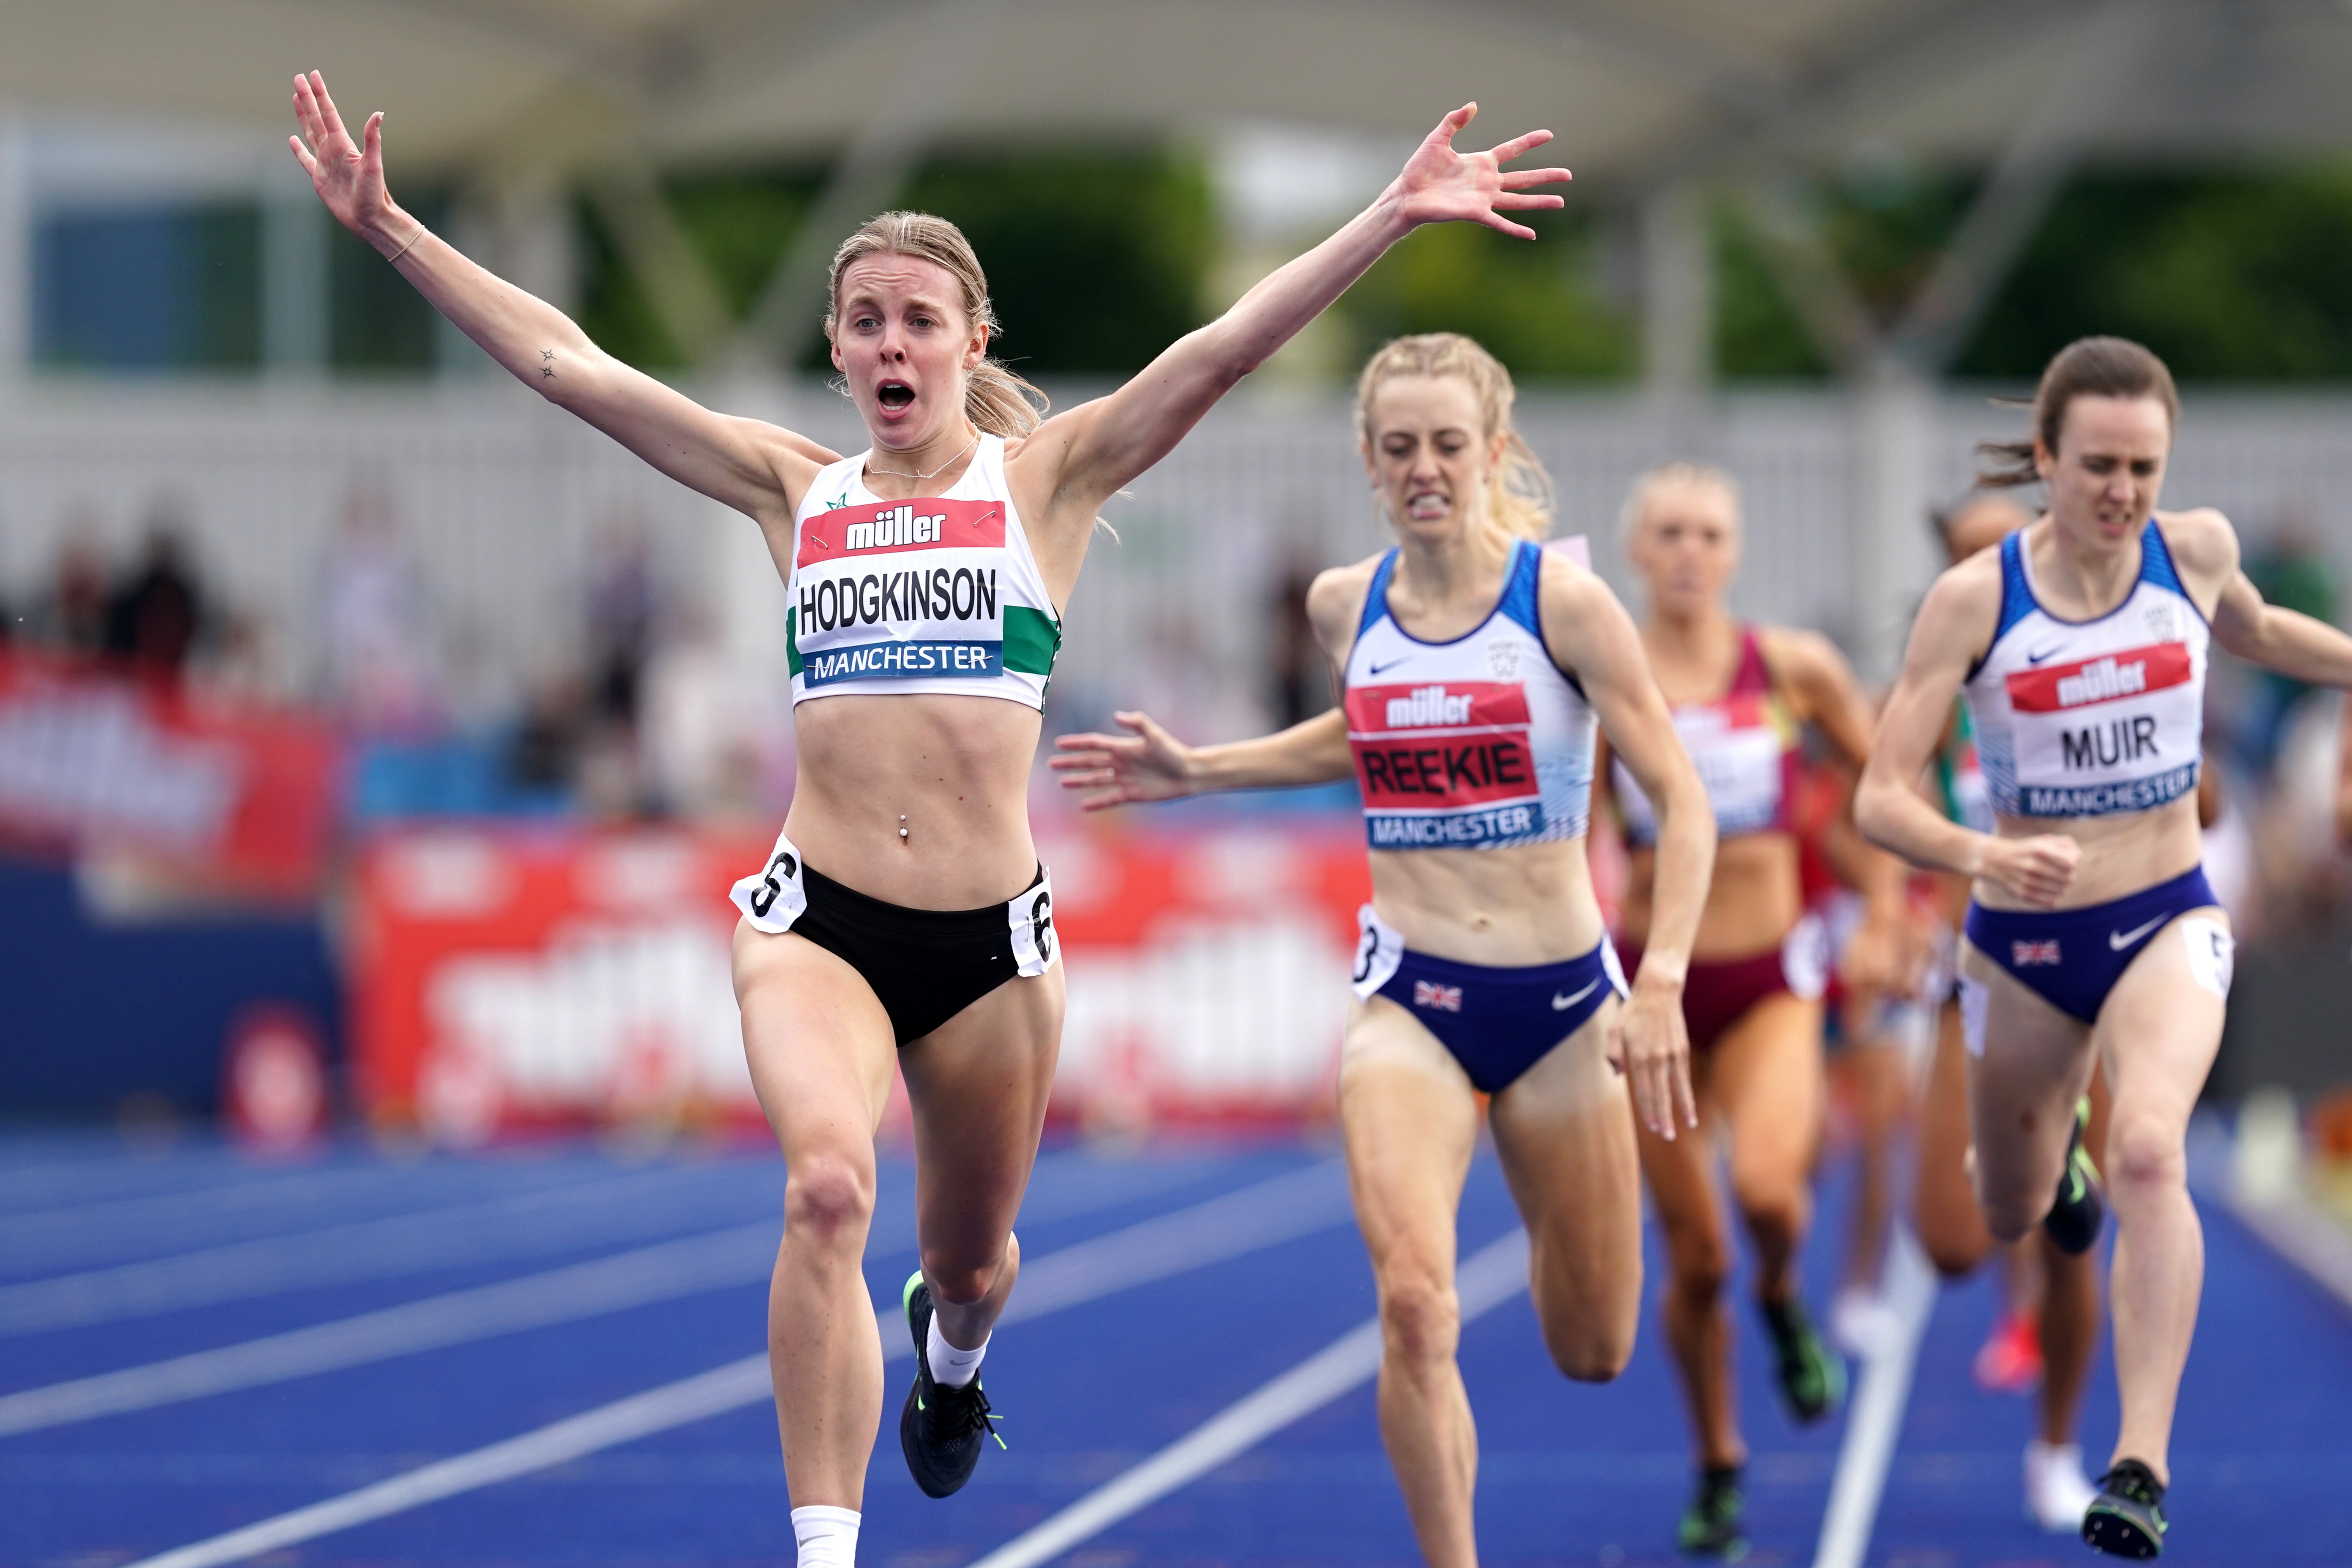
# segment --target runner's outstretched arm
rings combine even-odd
[[[1298,786],[1332,782],[1353,775],[1343,714],[1337,708],[1272,735],[1199,748],[1186,746],[1141,711],[1118,711],[1113,717],[1130,735],[1084,733],[1056,737],[1057,753],[1048,763],[1066,789],[1097,791],[1082,799],[1081,809],[1090,811],[1227,790]]]
[[[1534,239],[1535,232],[1505,215],[1562,206],[1563,198],[1534,190],[1571,177],[1563,167],[1507,172],[1499,166],[1552,140],[1549,131],[1532,131],[1483,153],[1460,153],[1451,143],[1477,112],[1474,102],[1447,114],[1370,206],[1321,244],[1263,279],[1218,319],[1179,340],[1118,391],[1051,419],[1029,438],[1028,450],[1055,450],[1056,512],[1080,531],[1091,527],[1097,509],[1170,451],[1217,400],[1332,303],[1397,241],[1422,225],[1452,221],[1476,222],[1517,237]]]
[[[613,437],[664,474],[763,522],[791,523],[791,506],[821,467],[837,456],[814,441],[760,421],[719,415],[601,351],[575,323],[551,306],[488,271],[435,236],[390,198],[383,168],[380,112],[370,116],[357,140],[347,131],[319,72],[295,78],[293,102],[300,133],[289,141],[323,203],[339,222],[385,256],[435,308],[518,380]]]

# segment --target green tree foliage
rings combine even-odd
[[[1398,245],[1336,306],[1358,340],[1359,360],[1394,335],[1433,331],[1457,331],[1477,339],[1521,380],[1622,379],[1638,369],[1637,334],[1625,311],[1606,295],[1598,278],[1599,224],[1590,208],[1533,215],[1540,238],[1532,245],[1480,226],[1454,224],[1423,229]]]
[[[2260,175],[2210,174],[2189,177],[2103,175],[2078,180],[2056,205],[1956,367],[1961,374],[2032,379],[2065,342],[2090,332],[2114,332],[2147,342],[2185,380],[2284,381],[2352,377],[2352,172],[2338,168]]]

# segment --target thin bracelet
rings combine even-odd
[[[385,258],[388,264],[394,263],[418,242],[428,231],[427,226],[420,224],[418,229],[404,246]]]

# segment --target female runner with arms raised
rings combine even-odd
[[[2352,637],[2264,601],[2241,570],[2235,532],[2218,511],[2156,512],[2179,412],[2172,378],[2154,353],[2119,338],[2086,338],[2053,359],[2035,397],[2032,441],[1990,449],[2011,460],[1990,482],[2047,485],[2048,510],[2028,527],[1943,574],[1925,599],[1858,797],[1864,833],[1916,863],[1974,879],[1961,958],[1977,1195],[1992,1236],[2012,1241],[2043,1222],[2079,1236],[2095,1228],[2098,1196],[2079,1177],[2077,1107],[2096,1062],[2110,1089],[2105,1170],[2118,1225],[2109,1297],[2123,1419],[2111,1462],[2081,1527],[2086,1542],[2116,1556],[2155,1557],[2163,1546],[2170,1427],[2201,1289],[2203,1237],[2185,1182],[2185,1129],[2219,1045],[2234,951],[2230,921],[2204,880],[2197,798],[2208,644],[2310,682],[2352,687]],[[1964,691],[1996,822],[1990,833],[1951,821],[1916,789]]]
[[[1475,1427],[1456,1363],[1455,1215],[1478,1135],[1478,1092],[1487,1093],[1496,1147],[1531,1240],[1531,1295],[1553,1362],[1572,1379],[1612,1379],[1631,1355],[1641,1300],[1639,1171],[1621,1070],[1643,1121],[1664,1140],[1693,1119],[1678,978],[1705,892],[1714,837],[1703,791],[1675,738],[1629,618],[1597,575],[1534,542],[1550,530],[1549,479],[1510,426],[1512,387],[1504,367],[1468,338],[1435,333],[1390,342],[1362,373],[1358,403],[1359,444],[1397,548],[1315,580],[1307,615],[1346,694],[1345,706],[1264,739],[1192,749],[1139,712],[1118,715],[1132,736],[1066,735],[1053,764],[1092,809],[1215,791],[1357,780],[1363,794],[1375,897],[1363,912],[1339,1093],[1355,1208],[1375,1270],[1384,1342],[1377,1400],[1382,1432],[1424,1559],[1437,1568],[1474,1565]],[[1584,846],[1596,716],[1628,766],[1664,807],[1651,962],[1627,1002],[1590,879]]]
[[[472,264],[390,200],[374,115],[353,140],[316,74],[296,80],[294,150],[327,206],[512,374],[671,476],[757,521],[785,582],[799,778],[783,832],[767,866],[739,884],[735,976],[751,1076],[786,1159],[785,1227],[772,1285],[769,1341],[783,1457],[803,1564],[852,1562],[863,1482],[882,1404],[882,1361],[861,1266],[876,1190],[873,1139],[898,1062],[914,1104],[920,1268],[905,1292],[919,1367],[901,1417],[902,1447],[922,1489],[944,1497],[968,1479],[989,1429],[976,1368],[1019,1268],[1012,1225],[1034,1162],[1058,1047],[1063,1002],[1045,882],[1025,817],[1025,788],[1065,603],[1103,502],[1169,450],[1222,395],[1321,311],[1396,241],[1423,223],[1465,219],[1532,239],[1507,214],[1562,205],[1531,188],[1569,178],[1559,168],[1505,173],[1499,165],[1550,139],[1538,130],[1483,153],[1453,150],[1475,105],[1449,113],[1371,207],[1108,395],[1039,424],[1024,384],[987,356],[993,323],[979,264],[954,226],[919,214],[885,214],[835,252],[825,326],[833,353],[874,445],[846,460],[787,430],[714,413],[604,353],[562,313]]]

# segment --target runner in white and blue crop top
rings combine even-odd
[[[478,268],[392,202],[384,180],[379,116],[351,132],[315,73],[296,81],[294,152],[329,208],[510,374],[672,477],[756,521],[784,580],[798,778],[782,835],[764,864],[738,885],[734,975],[751,1076],[785,1158],[784,1228],[770,1297],[769,1344],[801,1568],[851,1564],[872,1442],[881,1416],[882,1364],[861,1265],[875,1194],[873,1133],[900,1068],[915,1105],[920,1268],[901,1299],[919,1363],[900,1416],[901,1448],[920,1489],[942,1497],[963,1485],[992,1430],[977,1365],[1019,1269],[1012,1226],[1034,1159],[1058,1049],[1063,995],[1047,883],[1026,820],[1026,787],[1065,603],[1103,504],[1166,454],[1221,396],[1321,312],[1398,240],[1423,224],[1465,220],[1533,240],[1515,215],[1563,204],[1536,188],[1566,180],[1565,169],[1502,170],[1550,138],[1538,131],[1478,153],[1453,147],[1475,104],[1448,114],[1369,208],[1106,396],[1042,421],[1033,390],[988,355],[996,325],[979,261],[954,226],[923,214],[886,213],[859,227],[834,254],[825,324],[832,356],[872,444],[856,460],[763,422],[719,415],[603,353],[562,313]]]
[[[2200,1289],[2201,1241],[2183,1176],[2185,1126],[2218,1048],[2232,963],[2231,922],[2204,883],[2197,800],[2202,691],[2209,645],[2312,682],[2352,687],[2352,637],[2264,602],[2240,569],[2237,538],[2213,510],[2157,513],[2179,404],[2168,372],[2145,348],[2116,339],[2084,339],[2053,359],[2036,398],[2032,440],[2005,450],[2013,464],[1997,481],[2046,483],[2048,511],[2020,533],[1944,573],[1923,603],[1857,803],[1865,833],[1916,864],[1975,879],[1962,958],[1978,1196],[1992,1235],[2011,1240],[2043,1220],[2068,1245],[2088,1247],[2100,1210],[2073,1128],[2095,1054],[2113,1097],[2103,1163],[2118,1230],[2112,1289],[2122,1421],[2113,1462],[2083,1526],[2091,1545],[2125,1556],[2151,1556],[2161,1546],[2172,1411]],[[1996,818],[1990,834],[1950,820],[1916,789],[1964,688]]]
[[[1692,1116],[1679,980],[1702,903],[1714,837],[1704,788],[1679,744],[1631,622],[1603,583],[1566,552],[1540,548],[1549,482],[1510,428],[1511,382],[1501,365],[1468,338],[1430,333],[1389,343],[1365,369],[1358,405],[1363,458],[1398,547],[1315,580],[1307,612],[1344,695],[1341,706],[1269,738],[1193,749],[1139,713],[1118,715],[1129,734],[1064,736],[1055,765],[1093,809],[1211,791],[1355,779],[1361,795],[1374,897],[1360,913],[1339,1101],[1358,1217],[1371,1257],[1384,1322],[1381,1429],[1425,1561],[1475,1563],[1469,1466],[1475,1434],[1451,1346],[1424,1330],[1450,1310],[1455,1215],[1479,1128],[1480,1098],[1533,1245],[1533,1300],[1555,1365],[1579,1380],[1613,1377],[1630,1352],[1641,1305],[1639,1180],[1620,1060],[1643,1121],[1667,1137]],[[1664,810],[1656,930],[1666,967],[1638,981],[1626,1005],[1584,856],[1596,723]]]

